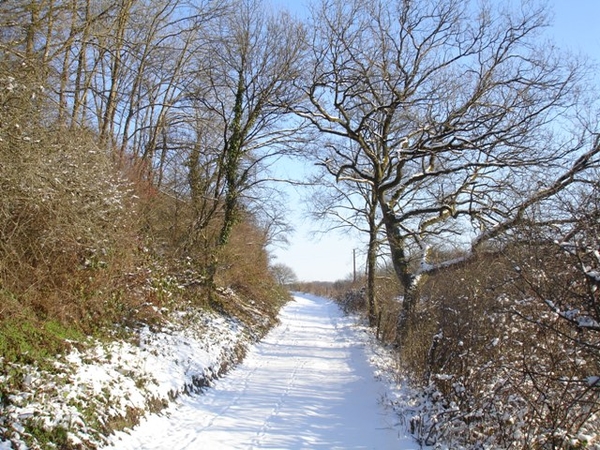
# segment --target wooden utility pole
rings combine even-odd
[[[353,249],[353,281],[355,284],[356,280],[356,249]]]

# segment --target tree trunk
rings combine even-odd
[[[380,203],[383,215],[383,221],[385,228],[393,266],[395,273],[403,288],[404,293],[401,311],[398,318],[396,332],[396,343],[401,345],[404,338],[408,333],[414,311],[419,298],[418,291],[419,283],[419,278],[410,272],[408,261],[404,246],[404,239],[401,234],[401,231],[395,219],[394,213],[384,201]]]
[[[25,50],[25,56],[28,61],[33,61],[35,57],[35,40],[39,25],[39,6],[37,2],[32,1],[27,8],[30,15],[30,21],[26,27],[26,34],[25,41],[26,45]]]
[[[114,133],[114,121],[117,110],[118,98],[118,88],[123,68],[123,60],[124,56],[125,36],[130,18],[131,9],[135,0],[128,0],[123,2],[117,16],[115,25],[116,29],[110,31],[115,32],[114,47],[111,51],[109,90],[101,125],[100,130],[100,138],[102,142],[107,142]]]
[[[368,310],[368,315],[369,325],[372,327],[377,326],[378,308],[376,296],[376,269],[377,247],[376,236],[370,235],[367,258],[367,288]]]
[[[410,331],[411,326],[414,324],[414,317],[415,307],[419,299],[419,285],[417,277],[413,277],[413,280],[410,285],[404,287],[404,291],[402,307],[397,320],[396,327],[396,343],[399,345],[403,345]]]
[[[89,82],[85,79],[90,77],[87,74],[87,55],[91,21],[90,18],[90,1],[86,0],[84,18],[84,23],[82,31],[80,48],[77,57],[77,62],[75,78],[75,83],[73,97],[73,105],[71,115],[71,126],[84,125],[85,109],[85,104],[89,87]],[[78,119],[80,111],[83,111],[80,119]],[[78,120],[81,122],[78,125]]]
[[[370,195],[368,220],[369,226],[369,240],[367,258],[367,285],[368,313],[369,325],[372,327],[377,326],[378,321],[379,309],[377,302],[376,291],[377,254],[379,249],[378,236],[379,228],[377,222],[377,191],[372,188]]]
[[[231,127],[232,131],[231,137],[225,145],[224,168],[226,187],[226,191],[224,207],[224,219],[219,237],[219,246],[222,247],[228,243],[233,227],[238,217],[238,196],[240,187],[239,184],[239,171],[240,161],[242,154],[242,127],[243,105],[245,90],[243,82],[243,75],[240,71],[239,79],[234,108],[234,115]]]

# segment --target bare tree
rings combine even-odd
[[[313,59],[311,69],[303,87],[308,101],[296,112],[339,143],[324,147],[321,160],[337,181],[349,180],[369,185],[377,199],[395,272],[404,289],[403,311],[398,321],[399,337],[414,309],[421,275],[461,261],[429,262],[429,247],[462,239],[473,251],[526,218],[531,207],[569,185],[575,175],[595,163],[600,148],[558,141],[553,130],[576,101],[580,68],[559,56],[547,43],[536,43],[546,22],[544,10],[529,3],[513,10],[454,0],[418,1],[356,1],[323,0],[314,11]]]
[[[321,221],[326,221],[332,229],[340,228],[353,230],[368,235],[366,262],[367,287],[366,291],[369,323],[372,327],[376,325],[379,312],[379,307],[376,295],[376,277],[379,254],[382,242],[381,235],[382,221],[378,209],[376,190],[372,189],[372,185],[364,180],[348,178],[337,180],[324,177],[322,173],[318,173],[313,179],[311,183],[315,191],[311,196],[310,201],[314,216]],[[337,174],[333,170],[330,161],[326,161],[318,163],[327,174],[335,178]]]
[[[297,282],[298,278],[292,268],[284,264],[276,264],[270,267],[278,283],[283,286],[292,284]]]
[[[232,12],[215,22],[208,50],[209,65],[204,59],[198,60],[197,78],[189,92],[189,98],[199,126],[195,131],[198,140],[203,139],[210,127],[210,145],[190,158],[191,166],[198,163],[200,154],[209,156],[209,165],[215,166],[211,190],[213,210],[222,210],[222,220],[216,244],[218,248],[226,245],[249,192],[264,181],[266,166],[288,150],[298,126],[286,118],[289,105],[295,102],[298,95],[292,88],[294,80],[300,75],[303,47],[303,26],[286,14],[272,15],[263,8],[261,2],[253,0],[240,0],[233,5]],[[217,267],[214,263],[208,277],[213,278]]]

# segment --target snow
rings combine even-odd
[[[600,325],[597,321],[590,317],[586,316],[582,317],[577,317],[577,322],[580,327],[585,328],[600,329]]]
[[[598,376],[591,376],[587,378],[587,382],[589,386],[595,387],[600,385],[600,377]]]
[[[587,276],[591,278],[597,282],[600,282],[600,271],[594,270],[588,270],[586,273]]]
[[[82,412],[86,410],[95,410],[95,421],[103,425],[112,419],[126,416],[129,411],[145,411],[149,404],[166,402],[187,392],[198,390],[197,382],[207,382],[221,371],[223,364],[230,364],[238,359],[239,348],[249,345],[249,334],[238,321],[214,313],[199,311],[180,315],[154,331],[146,327],[139,330],[135,342],[120,339],[110,343],[98,342],[79,350],[77,345],[63,360],[54,362],[54,370],[47,372],[31,366],[14,366],[19,372],[26,374],[23,380],[24,392],[12,392],[5,403],[0,406],[0,434],[10,435],[14,448],[27,449],[23,439],[24,428],[22,423],[32,417],[40,421],[49,429],[60,426],[70,430],[69,437],[72,444],[82,441],[86,444],[83,448],[93,448],[106,442],[94,429]],[[0,440],[0,450],[13,448],[10,443]],[[8,383],[3,377],[0,382]]]
[[[278,448],[295,449],[309,448],[314,449],[418,449],[418,444],[406,434],[397,414],[389,406],[390,384],[383,382],[373,362],[377,358],[369,342],[369,335],[355,325],[354,319],[343,316],[336,304],[318,297],[298,294],[281,312],[279,325],[249,351],[244,362],[202,394],[182,396],[161,414],[149,415],[130,432],[119,432],[112,436],[108,449],[162,449],[166,448],[189,449],[207,448],[242,449]]]

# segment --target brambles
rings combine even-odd
[[[419,309],[428,319],[414,326],[421,331],[401,353],[416,382],[427,387],[430,403],[422,403],[423,409],[418,418],[422,442],[430,444],[449,437],[466,446],[479,442],[503,448],[516,444],[528,448],[577,448],[596,443],[600,394],[597,383],[600,366],[600,334],[596,277],[598,237],[597,205],[592,200],[597,194],[596,188],[565,209],[561,228],[530,227],[521,229],[513,237],[465,265],[435,275],[426,283]],[[435,324],[428,328],[424,323]]]

